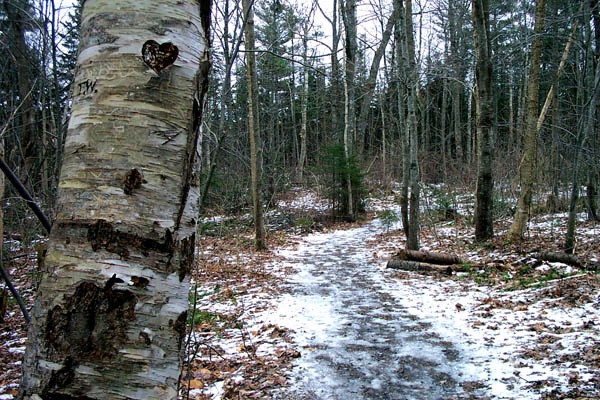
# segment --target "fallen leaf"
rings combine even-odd
[[[204,387],[204,383],[200,380],[196,379],[194,379],[189,382],[190,389],[200,389]]]

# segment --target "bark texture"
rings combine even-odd
[[[39,396],[43,399],[174,399],[179,375],[188,308],[189,271],[193,264],[198,194],[195,175],[196,149],[203,99],[208,83],[208,34],[211,4],[209,0],[118,1],[86,0],[83,11],[80,50],[74,84],[73,105],[60,180],[57,216],[49,242],[43,279],[39,288],[29,332],[20,397]]]
[[[412,4],[411,0],[406,0],[406,17],[405,21],[406,31],[406,54],[408,58],[406,65],[408,69],[408,116],[407,123],[409,135],[409,170],[410,192],[409,204],[410,208],[409,213],[409,226],[406,247],[411,250],[418,250],[420,246],[419,242],[420,228],[420,182],[418,156],[417,108],[417,95],[419,88],[418,73],[416,65],[415,47],[412,18]]]
[[[392,257],[392,258],[400,260],[405,260],[423,262],[433,264],[443,265],[462,264],[464,261],[457,256],[451,254],[437,253],[425,251],[419,251],[404,249],[406,250],[401,250]]]
[[[343,0],[340,4],[342,11],[346,42],[345,45],[345,105],[344,146],[345,157],[348,171],[350,168],[350,157],[353,152],[354,142],[356,138],[356,86],[355,78],[356,72],[356,62],[358,46],[357,43],[357,25],[356,0]],[[348,205],[346,210],[349,217],[354,220],[355,212],[354,208],[353,189],[350,173],[346,174],[347,199]]]
[[[492,150],[491,139],[493,124],[493,111],[491,87],[492,73],[489,15],[489,0],[472,0],[472,14],[474,29],[474,36],[476,63],[476,118],[478,153],[478,172],[476,190],[476,202],[474,219],[476,240],[481,241],[489,239],[493,236],[493,216],[492,212],[493,202],[493,187]]]

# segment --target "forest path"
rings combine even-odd
[[[463,393],[460,383],[462,366],[460,353],[454,344],[440,338],[428,323],[422,322],[408,312],[394,294],[398,281],[384,277],[382,273],[386,261],[376,259],[366,242],[384,230],[380,221],[375,220],[359,228],[311,235],[297,250],[281,252],[285,261],[294,265],[298,272],[290,278],[290,292],[279,299],[275,312],[268,312],[268,319],[295,331],[294,340],[301,348],[301,355],[292,371],[293,391],[302,398],[316,399],[448,399]]]

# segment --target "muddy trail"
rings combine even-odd
[[[445,399],[469,396],[464,391],[463,363],[460,352],[453,343],[441,339],[431,327],[406,311],[394,293],[399,281],[384,276],[385,261],[375,259],[365,242],[384,230],[377,220],[359,228],[312,236],[296,250],[282,254],[287,262],[295,266],[297,273],[289,279],[290,292],[280,299],[276,311],[268,316],[274,321],[295,331],[294,338],[301,348],[301,355],[292,371],[293,391],[296,398],[309,399]]]

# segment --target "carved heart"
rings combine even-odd
[[[159,73],[166,68],[174,63],[178,55],[178,48],[170,42],[160,44],[153,40],[149,40],[144,43],[142,50],[142,54],[144,62],[157,73]]]

